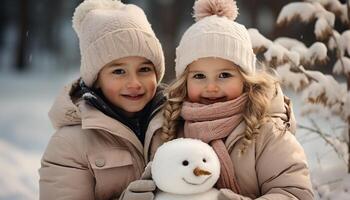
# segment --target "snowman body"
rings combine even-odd
[[[164,192],[161,191],[156,194],[155,199],[156,200],[217,200],[218,198],[219,191],[217,189],[213,188],[205,192],[194,194],[175,194]]]
[[[214,150],[207,144],[197,139],[183,138],[179,138],[168,142],[159,147],[155,154],[152,164],[152,177],[156,184],[159,190],[155,195],[155,200],[217,200],[218,198],[219,191],[213,187],[219,178],[220,172],[220,162]]]

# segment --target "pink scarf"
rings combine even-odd
[[[228,188],[239,194],[240,190],[238,185],[235,179],[235,175],[232,161],[223,141],[239,124],[243,119],[243,114],[247,100],[247,94],[245,93],[234,100],[207,105],[196,103],[184,102],[181,112],[181,116],[185,119],[184,134],[185,137],[199,139],[211,145],[219,158],[221,166],[221,170],[219,179],[217,183],[217,188]]]

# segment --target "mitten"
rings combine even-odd
[[[153,191],[155,191],[156,187],[155,183],[152,179],[151,172],[151,162],[146,166],[145,170],[142,175],[140,180],[136,180],[130,183],[129,185],[124,191],[120,197],[119,200],[153,200],[154,196]]]
[[[219,196],[218,195],[218,200],[252,200],[251,198],[245,197],[241,195],[235,193],[229,189],[220,189]]]

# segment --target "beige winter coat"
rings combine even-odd
[[[244,146],[243,142],[246,125],[243,121],[225,140],[225,145],[230,155],[235,171],[235,176],[241,191],[239,197],[231,200],[247,200],[251,199],[262,200],[310,200],[314,199],[308,166],[306,157],[303,149],[295,138],[296,124],[292,108],[291,101],[283,95],[281,88],[277,86],[275,95],[271,100],[271,105],[268,110],[272,120],[261,127],[259,134],[255,140],[242,152]],[[183,138],[183,129],[178,136]]]
[[[162,143],[159,135],[159,131],[155,133],[161,127],[162,119],[160,111],[152,120],[147,130],[145,140],[145,145],[143,145],[129,128],[121,123],[105,115],[95,108],[88,105],[83,101],[78,101],[77,106],[73,104],[69,94],[71,86],[67,86],[62,93],[56,100],[52,108],[49,113],[50,118],[57,131],[52,137],[42,158],[41,167],[39,170],[40,178],[40,200],[51,200],[56,199],[63,200],[76,200],[109,199],[113,196],[118,197],[131,181],[139,178],[144,169],[145,165],[158,146]]]
[[[303,149],[291,132],[295,133],[295,122],[289,99],[283,97],[282,93],[279,88],[279,93],[272,101],[269,113],[271,113],[272,121],[267,123],[260,128],[260,132],[255,141],[248,145],[247,149],[242,153],[244,132],[246,125],[242,123],[231,133],[225,142],[225,144],[230,154],[234,166],[236,178],[241,190],[241,194],[252,199],[267,200],[288,200],[292,199],[307,200],[314,199],[313,194],[306,157],[304,153]]]

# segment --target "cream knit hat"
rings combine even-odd
[[[255,73],[255,67],[256,57],[253,51],[252,44],[247,29],[242,25],[234,21],[236,18],[238,13],[238,9],[234,0],[197,0],[194,5],[194,16],[196,21],[197,22],[187,29],[182,38],[179,45],[176,50],[176,66],[175,64],[176,77],[179,77],[183,73],[187,66],[197,59],[207,57],[219,57],[233,62],[241,67],[244,72],[249,73]]]
[[[87,86],[92,86],[97,78],[99,71],[107,64],[116,59],[131,56],[139,56],[147,58],[154,64],[157,76],[157,81],[160,82],[164,74],[164,56],[161,45],[154,33],[142,9],[132,4],[125,4],[116,0],[85,0],[75,10],[73,18],[73,27],[78,36],[80,44],[81,60],[81,65],[80,70],[81,76]]]

